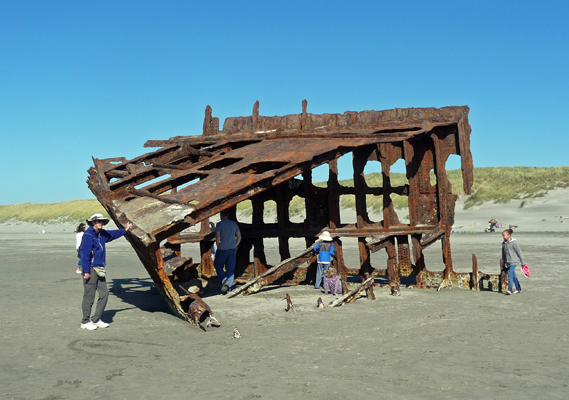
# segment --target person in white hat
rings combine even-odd
[[[322,240],[314,247],[314,251],[318,256],[318,261],[315,286],[315,289],[320,289],[323,283],[325,273],[331,263],[331,259],[335,256],[334,250],[333,239],[328,231],[324,231],[318,238]]]
[[[131,225],[127,224],[125,229],[111,230],[104,230],[103,226],[107,224],[109,220],[99,213],[94,214],[86,221],[89,227],[85,232],[82,238],[80,249],[80,262],[82,270],[84,293],[82,303],[82,307],[83,315],[81,323],[81,329],[92,330],[99,328],[106,328],[110,325],[102,321],[101,317],[106,306],[109,292],[107,286],[105,273],[106,255],[105,244],[120,237],[124,236],[127,231],[131,229]],[[94,303],[96,291],[99,295],[95,312],[91,318],[92,305]]]

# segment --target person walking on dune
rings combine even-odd
[[[521,287],[516,275],[515,269],[517,263],[516,258],[519,258],[521,265],[526,266],[523,258],[523,254],[516,240],[511,237],[513,232],[512,229],[507,229],[502,232],[503,241],[502,246],[502,259],[504,268],[506,268],[508,272],[508,289],[505,294],[516,294],[521,292]],[[515,283],[516,290],[512,293],[513,286]]]
[[[127,224],[125,229],[111,230],[106,230],[102,228],[110,221],[101,214],[98,213],[93,215],[86,221],[90,227],[84,232],[80,248],[80,254],[82,270],[84,292],[82,304],[83,317],[81,323],[81,329],[92,330],[99,328],[106,328],[110,325],[102,321],[101,317],[106,306],[109,292],[107,287],[105,267],[106,263],[106,251],[105,244],[123,236],[131,229],[131,225]],[[95,299],[96,291],[99,296],[95,312],[91,318],[92,307]]]

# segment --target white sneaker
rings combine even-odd
[[[91,322],[89,322],[85,324],[82,323],[81,325],[81,329],[92,330],[96,330],[98,326],[95,324]]]
[[[105,328],[109,327],[109,324],[104,322],[103,322],[100,318],[99,321],[95,323],[92,324],[95,325],[97,327],[101,328]]]

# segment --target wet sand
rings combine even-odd
[[[477,232],[452,234],[453,260],[457,271],[471,271],[471,254],[476,253],[481,271],[497,274],[501,240],[500,233],[482,234],[489,218],[520,225],[515,235],[531,268],[530,280],[518,273],[523,293],[509,297],[495,292],[477,292],[455,289],[441,291],[402,289],[401,297],[390,296],[387,288],[376,288],[376,301],[364,298],[338,308],[316,309],[316,299],[322,296],[326,303],[334,299],[308,287],[270,288],[252,296],[229,299],[211,292],[204,298],[223,325],[206,333],[171,315],[129,244],[123,238],[108,245],[109,302],[103,319],[112,325],[92,332],[80,330],[81,276],[75,273],[74,237],[71,225],[0,224],[0,314],[0,399],[341,399],[359,397],[394,399],[567,398],[569,379],[569,306],[566,281],[569,222],[559,222],[569,215],[569,192],[563,191],[527,204],[485,205],[473,211],[457,211],[456,230]],[[427,264],[431,270],[442,269],[439,244],[428,249]],[[282,296],[289,292],[297,312],[285,312]],[[346,250],[346,261],[357,265],[355,248]],[[233,339],[233,327],[237,326],[244,337]]]

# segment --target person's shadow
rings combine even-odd
[[[171,313],[167,305],[153,282],[150,278],[130,278],[126,279],[113,279],[109,286],[109,293],[119,298],[126,304],[132,305],[121,309],[109,309],[105,310],[103,319],[111,323],[116,314],[120,312],[135,308],[152,313],[156,312]]]

